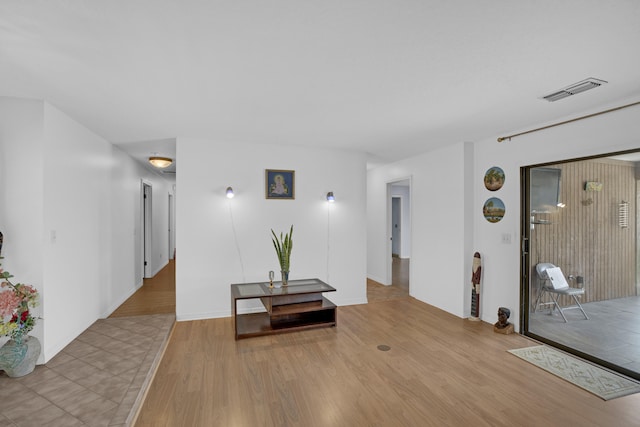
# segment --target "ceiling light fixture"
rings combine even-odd
[[[171,158],[165,157],[151,156],[153,157],[149,157],[149,163],[155,167],[158,168],[165,168],[171,165],[173,161]]]

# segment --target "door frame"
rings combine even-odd
[[[400,259],[402,256],[402,236],[403,222],[402,218],[403,212],[403,197],[400,195],[392,195],[391,199],[392,199],[391,229],[391,234],[392,238],[391,242],[392,250],[392,256],[394,255],[393,250],[394,243],[396,245],[398,250],[397,255]],[[398,220],[399,228],[395,235],[397,239],[394,241],[394,235],[393,206],[394,199],[398,200]]]
[[[174,259],[175,244],[174,239],[175,239],[174,224],[175,209],[174,208],[174,196],[170,191],[168,194],[168,259],[170,260]]]
[[[386,234],[387,238],[386,257],[386,267],[385,284],[390,285],[392,284],[392,275],[393,271],[392,258],[392,186],[401,183],[408,183],[409,191],[409,224],[403,224],[401,228],[405,229],[408,225],[410,236],[413,233],[411,228],[412,210],[413,210],[411,201],[412,187],[412,176],[408,176],[392,180],[386,183]],[[411,289],[411,263],[409,266],[409,289]],[[413,238],[409,244],[413,245]]]
[[[572,158],[537,164],[520,166],[520,202],[521,212],[520,216],[521,238],[520,287],[520,317],[519,322],[521,334],[545,344],[549,345],[611,370],[635,379],[640,380],[638,372],[632,371],[608,361],[603,360],[574,348],[533,332],[529,330],[529,316],[531,308],[531,287],[529,282],[534,275],[530,259],[532,217],[530,213],[530,175],[529,171],[534,168],[550,166],[571,162],[610,157],[614,156],[640,152],[639,148],[617,152],[604,153],[590,156]],[[638,192],[638,180],[636,180],[636,195]],[[636,256],[636,265],[639,260]]]
[[[143,279],[152,277],[151,255],[152,247],[152,198],[153,190],[151,182],[141,180],[141,226],[142,234],[141,238],[142,248],[142,265]]]

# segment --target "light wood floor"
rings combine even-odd
[[[383,285],[378,282],[368,278],[367,281],[367,298],[369,302],[385,301],[387,300],[399,298],[405,298],[409,296],[409,259],[402,259],[395,257],[392,260],[392,284],[388,286]]]
[[[396,285],[407,290],[408,293],[409,287],[409,274],[410,258],[404,258],[392,257],[392,285]]]
[[[521,335],[497,335],[489,324],[461,319],[409,297],[338,307],[338,327],[312,330],[234,341],[232,319],[227,318],[177,323],[163,359],[138,417],[136,426],[456,426],[623,426],[640,425],[640,394],[605,401],[510,354],[506,350],[536,344]],[[379,345],[390,346],[388,351],[378,350]]]
[[[110,318],[117,317],[125,317],[142,315],[175,313],[175,260],[169,260],[168,264],[152,278],[143,280],[143,286],[139,289],[109,316]]]

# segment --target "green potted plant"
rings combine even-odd
[[[289,233],[283,234],[281,231],[279,239],[272,228],[272,241],[276,251],[281,270],[283,287],[288,284],[288,277],[290,269],[290,259],[292,247],[292,242],[293,224],[290,229]]]

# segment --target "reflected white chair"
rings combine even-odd
[[[570,287],[565,278],[560,268],[550,263],[540,263],[536,265],[536,272],[541,284],[534,308],[534,313],[540,305],[552,305],[551,312],[555,308],[557,308],[565,322],[568,322],[564,314],[564,310],[579,309],[587,320],[589,319],[578,299],[585,292],[584,288]],[[558,299],[561,295],[565,295],[569,296],[574,300],[575,304],[563,307],[559,304]],[[543,302],[543,294],[548,294],[551,299],[551,302]]]

